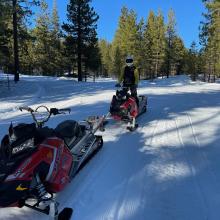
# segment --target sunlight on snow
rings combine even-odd
[[[148,168],[148,172],[156,178],[159,182],[167,181],[178,178],[184,178],[192,174],[189,168],[186,164],[182,163],[162,163],[158,161],[156,161],[151,164],[150,164]]]

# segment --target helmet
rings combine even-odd
[[[126,59],[126,65],[128,66],[132,66],[133,64],[133,57],[131,56],[127,56]]]

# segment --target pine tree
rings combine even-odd
[[[159,73],[160,72],[165,60],[165,51],[166,43],[165,32],[165,28],[164,19],[162,14],[159,10],[159,13],[157,17],[156,16],[155,25],[156,25],[154,42],[153,47],[153,58],[155,65],[155,73],[154,77],[157,77]]]
[[[111,55],[112,48],[111,44],[106,41],[107,40],[101,39],[99,42],[99,47],[101,58],[101,71],[102,75],[109,76],[112,72],[112,68],[114,64],[113,63],[113,59]],[[120,58],[121,60],[121,55]]]
[[[189,73],[191,77],[192,80],[195,81],[196,81],[197,75],[198,74],[197,71],[198,70],[197,66],[197,62],[198,52],[196,48],[196,43],[194,42],[193,41],[188,52],[187,63],[187,73]]]
[[[91,44],[94,44],[94,36],[96,39],[96,34],[93,33],[97,31],[96,30],[97,26],[96,23],[99,17],[98,16],[95,12],[93,7],[90,7],[89,2],[90,4],[91,0],[70,0],[70,2],[68,6],[67,7],[67,19],[69,23],[65,23],[63,26],[64,31],[65,31],[70,35],[72,36],[75,41],[77,45],[77,55],[78,77],[78,81],[82,81],[82,58],[85,54],[84,53],[85,49]]]
[[[14,80],[15,82],[19,81],[19,70],[20,66],[19,59],[19,48],[18,50],[19,44],[19,23],[22,25],[27,16],[33,15],[31,14],[33,13],[30,9],[30,5],[38,5],[39,1],[37,0],[32,0],[31,2],[23,0],[12,0],[12,13],[13,23],[13,46],[14,64]]]
[[[127,54],[127,39],[126,26],[127,20],[129,13],[128,9],[125,7],[124,6],[121,10],[121,13],[118,24],[118,27],[115,34],[113,42],[113,47],[114,49],[118,47],[120,48],[121,52],[121,56],[122,61],[124,56],[125,58]]]
[[[7,2],[0,2],[0,67],[4,69],[4,71],[8,71],[9,70],[9,66],[12,65],[11,59],[10,59],[12,52],[12,48],[10,45],[10,40],[12,36],[12,24],[10,27],[11,21],[11,19],[10,14],[12,9],[10,4]]]
[[[52,17],[52,29],[53,35],[57,38],[55,39],[59,39],[60,31],[61,31],[60,28],[59,17],[57,7],[57,0],[53,0],[53,4]]]
[[[123,64],[122,61],[121,57],[122,59],[120,48],[117,46],[114,51],[113,62],[113,71],[118,78],[119,76],[123,70],[122,68]]]
[[[50,75],[54,75],[54,70],[52,66],[51,65],[51,61],[54,59],[52,51],[52,45],[54,44],[53,39],[51,36],[51,32],[52,26],[49,12],[48,11],[48,7],[47,3],[43,0],[41,2],[41,11],[36,20],[36,26],[33,31],[33,36],[35,37],[35,41],[33,46],[34,48],[34,68],[35,72],[42,74]]]
[[[137,21],[137,14],[132,10],[130,10],[130,12],[127,18],[126,25],[125,34],[126,38],[124,39],[126,44],[126,50],[127,54],[125,55],[133,55],[134,59],[134,64],[137,66],[141,65],[138,62],[138,58],[140,47],[140,43],[139,38],[140,40],[139,31],[139,25]]]
[[[181,38],[177,36],[176,36],[173,41],[173,49],[172,53],[173,55],[172,59],[173,67],[174,70],[177,75],[181,74],[183,72],[185,64],[185,60],[186,52],[187,51]]]
[[[141,18],[139,23],[138,24],[138,53],[135,58],[137,61],[139,74],[139,78],[141,78],[141,76],[144,76],[144,71],[145,71],[144,69],[145,61],[144,57],[145,59],[144,40],[144,33],[145,23],[143,18]]]
[[[54,74],[57,75],[61,74],[62,72],[62,63],[63,63],[61,51],[61,31],[60,26],[58,13],[57,8],[57,0],[53,0],[53,6],[51,22],[51,39],[52,43],[51,48],[51,55],[53,56],[53,60],[52,58],[50,66],[54,69]]]
[[[167,75],[167,79],[171,73],[171,69],[174,64],[175,66],[174,57],[174,49],[173,51],[174,45],[174,41],[176,37],[176,23],[174,11],[171,8],[168,14],[168,21],[166,34],[167,42],[166,57]]]
[[[211,0],[213,1],[204,0],[205,5],[208,11],[206,14],[204,14],[206,20],[202,24],[200,35],[200,39],[202,44],[204,48],[204,54],[206,62],[206,70],[208,73],[210,79],[210,75],[219,76],[220,76],[220,24],[220,1],[218,0]]]
[[[3,16],[3,19],[0,19],[1,26],[0,30],[0,34],[1,42],[5,42],[3,48],[0,48],[0,55],[3,50],[3,67],[9,71],[14,73],[14,78],[15,82],[19,81],[19,76],[20,68],[23,72],[23,69],[26,64],[23,63],[24,59],[25,61],[23,53],[25,50],[25,48],[30,36],[29,35],[27,27],[28,18],[33,15],[33,11],[31,10],[31,6],[38,5],[38,0],[27,1],[29,0],[12,0],[10,1],[1,1],[0,5],[4,8],[2,8],[0,17]]]
[[[68,72],[69,76],[70,76],[72,72],[74,76],[75,72],[75,69],[77,61],[77,47],[74,38],[70,35],[64,37],[66,38],[61,41],[62,47],[61,45],[62,63],[62,67],[64,72]]]
[[[142,61],[141,59],[141,55],[140,51],[142,44],[141,45],[142,35],[141,30],[142,26],[141,21],[139,24],[137,21],[137,17],[136,13],[132,10],[129,11],[126,7],[123,7],[121,11],[121,15],[120,15],[118,28],[115,35],[112,45],[113,57],[117,54],[117,61],[116,63],[123,65],[125,63],[125,59],[127,55],[132,55],[134,58],[134,64],[138,67],[140,66]],[[119,63],[119,59],[118,54],[120,54],[120,61]],[[114,62],[113,60],[113,65],[115,65],[115,60]],[[119,67],[116,67],[117,70],[118,71]],[[120,68],[122,71],[122,66]],[[117,73],[114,74],[119,74],[117,71]]]
[[[154,60],[154,50],[156,35],[156,16],[155,16],[153,11],[150,11],[146,24],[143,36],[143,44],[145,53],[144,55],[145,63],[144,68],[146,72],[146,78],[150,77],[152,80],[154,77],[154,67],[155,69]]]
[[[93,33],[90,33],[91,37],[90,39],[90,43],[87,45],[86,46],[83,52],[84,56],[85,70],[85,82],[86,80],[87,72],[89,71],[93,72],[93,75],[99,75],[94,73],[100,68],[101,64],[101,57],[98,45],[98,40],[96,35],[98,34],[96,33],[95,29]]]

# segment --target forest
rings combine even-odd
[[[202,0],[206,8],[203,15],[199,28],[200,32],[199,39],[199,45],[192,41],[190,48],[186,48],[183,41],[176,30],[177,23],[174,11],[171,8],[166,19],[159,9],[157,13],[150,11],[147,18],[138,19],[138,15],[135,11],[124,6],[119,17],[117,29],[114,35],[114,38],[111,43],[104,39],[99,39],[97,33],[97,23],[99,16],[91,5],[91,0],[86,0],[80,1],[74,0],[70,0],[66,12],[67,22],[61,22],[58,14],[57,1],[53,0],[53,9],[50,11],[48,5],[45,0],[0,0],[0,68],[3,72],[14,74],[14,80],[19,82],[19,74],[37,75],[60,76],[66,75],[76,77],[78,77],[78,81],[83,81],[89,76],[94,76],[117,77],[121,72],[125,63],[125,58],[128,54],[133,56],[135,65],[138,69],[140,78],[145,79],[153,79],[160,76],[167,77],[184,73],[189,74],[194,81],[199,77],[206,81],[210,81],[220,76],[220,0]]]

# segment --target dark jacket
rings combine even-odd
[[[139,76],[138,71],[135,66],[126,66],[125,65],[124,70],[120,76],[119,77],[119,83],[123,82],[126,85],[137,85],[139,81]]]

